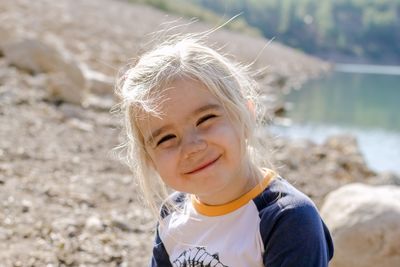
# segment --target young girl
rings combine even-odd
[[[122,100],[121,106],[125,117],[129,163],[139,181],[145,198],[153,210],[159,196],[165,199],[158,217],[158,224],[151,262],[151,266],[226,266],[239,267],[260,266],[277,267],[326,266],[333,255],[333,244],[328,230],[322,221],[315,206],[307,196],[297,190],[275,172],[266,168],[266,157],[255,134],[255,129],[261,118],[256,95],[257,85],[244,68],[203,44],[200,39],[192,36],[167,41],[142,56],[137,63],[123,74],[117,91]],[[167,198],[165,188],[176,191]]]

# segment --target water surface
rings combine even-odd
[[[287,116],[292,120],[293,125],[289,127],[277,126],[271,127],[274,132],[294,138],[308,138],[317,142],[323,142],[326,137],[333,134],[349,133],[356,136],[362,152],[371,168],[380,171],[392,171],[400,173],[400,118],[399,114],[400,98],[400,67],[393,67],[387,68],[379,66],[374,70],[373,66],[362,67],[357,70],[357,65],[340,65],[337,70],[322,79],[309,82],[299,90],[292,91],[285,100],[292,104],[292,109],[287,112]]]

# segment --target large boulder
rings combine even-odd
[[[383,186],[372,186],[356,183],[344,186],[328,194],[321,209],[321,214],[329,228],[333,237],[335,248],[335,254],[330,266],[335,267],[389,267],[400,266],[400,187],[391,185]]]
[[[34,74],[39,73],[48,73],[49,78],[47,87],[50,99],[59,100],[77,104],[81,104],[86,96],[88,89],[88,83],[77,61],[72,58],[61,46],[56,44],[50,45],[42,41],[35,39],[24,39],[6,42],[8,43],[2,45],[2,49],[5,57],[9,63],[19,68]]]
[[[346,134],[341,134],[328,137],[323,146],[326,151],[330,152],[326,154],[329,160],[326,166],[326,170],[329,170],[338,179],[345,181],[361,182],[375,175],[373,171],[369,169],[361,152],[356,137]]]

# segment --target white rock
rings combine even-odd
[[[10,42],[3,46],[3,53],[9,63],[14,65],[19,68],[35,73],[49,73],[49,82],[48,86],[50,98],[78,104],[82,103],[87,93],[88,87],[88,83],[80,67],[78,62],[73,59],[60,45],[55,45],[51,46],[41,41],[34,39],[24,39],[18,41]]]
[[[389,267],[400,266],[400,187],[394,186],[370,186],[356,183],[344,186],[330,193],[326,198],[321,210],[321,214],[329,228],[333,237],[335,248],[335,254],[330,266],[333,267]]]
[[[82,104],[84,107],[91,108],[99,110],[108,111],[115,105],[115,103],[114,99],[110,96],[100,96],[94,95],[90,94],[92,95],[88,95],[85,100]]]
[[[13,37],[13,33],[12,35],[11,30],[4,28],[4,26],[2,25],[3,27],[0,27],[0,54],[3,54],[4,47]]]
[[[115,82],[113,78],[102,73],[92,70],[87,67],[86,67],[82,69],[85,77],[89,83],[89,91],[94,94],[101,95],[112,95]]]
[[[67,124],[73,128],[80,130],[84,132],[92,132],[94,128],[95,127],[91,124],[80,120],[75,118],[73,118],[69,120],[68,119]]]
[[[102,231],[104,228],[104,226],[102,222],[99,217],[95,216],[92,216],[87,219],[85,224],[85,228],[89,230],[89,231],[96,232]]]
[[[42,41],[35,39],[23,39],[21,40],[11,41],[3,45],[4,54],[7,60],[12,64],[20,68],[26,69],[33,72],[57,72],[63,70],[67,71],[74,75],[83,77],[81,71],[68,53],[58,46],[53,45],[49,45]]]
[[[47,88],[49,95],[50,100],[61,100],[69,103],[78,104],[82,104],[85,100],[88,94],[87,88],[82,84],[78,84],[73,80],[64,72],[56,72],[54,73],[49,73],[47,81]]]

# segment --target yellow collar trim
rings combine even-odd
[[[191,195],[191,201],[193,206],[197,212],[203,215],[210,216],[221,216],[227,214],[236,210],[243,206],[253,199],[266,189],[271,182],[276,176],[277,174],[273,171],[269,169],[265,169],[266,173],[264,179],[257,184],[254,188],[237,199],[225,204],[219,205],[209,205],[202,203],[193,195]]]

